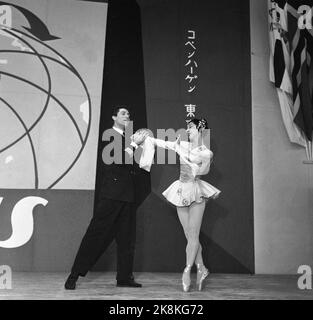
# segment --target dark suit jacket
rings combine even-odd
[[[103,143],[101,173],[101,181],[100,198],[104,198],[128,202],[135,202],[135,197],[134,182],[135,176],[138,171],[138,165],[136,166],[132,156],[131,158],[128,153],[124,151],[126,146],[124,137],[114,130],[114,135],[111,140]],[[114,158],[113,163],[108,164],[107,161]],[[133,162],[133,164],[129,163]]]

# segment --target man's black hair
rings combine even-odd
[[[114,105],[112,108],[112,116],[117,116],[117,115],[120,110],[121,109],[125,109],[129,111],[130,113],[129,107],[128,107],[125,105]]]

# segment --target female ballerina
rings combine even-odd
[[[182,279],[182,285],[185,292],[189,291],[191,283],[190,274],[194,262],[197,267],[197,280],[196,285],[201,292],[203,282],[209,273],[208,269],[204,266],[202,255],[202,247],[199,241],[199,235],[206,202],[209,198],[217,198],[220,193],[218,189],[206,182],[199,179],[199,176],[206,175],[209,171],[212,160],[213,154],[203,143],[203,136],[205,129],[209,129],[206,119],[194,119],[188,123],[186,132],[187,132],[189,142],[178,139],[174,142],[165,141],[147,136],[142,145],[143,151],[140,160],[140,167],[149,171],[152,163],[156,146],[168,149],[173,150],[180,156],[180,175],[179,179],[172,183],[162,194],[169,202],[176,206],[179,219],[184,231],[187,240],[186,253],[186,266],[183,272]],[[137,133],[142,134],[142,128],[141,130]]]

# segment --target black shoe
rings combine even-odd
[[[117,287],[138,287],[136,288],[142,287],[142,285],[136,282],[132,279],[124,281],[117,281]]]
[[[78,279],[78,275],[73,274],[71,273],[67,279],[64,286],[66,290],[75,290],[76,286],[76,283]]]

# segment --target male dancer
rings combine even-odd
[[[134,281],[133,273],[133,263],[135,247],[136,225],[136,215],[134,203],[134,167],[131,160],[135,148],[143,142],[144,137],[139,135],[134,135],[133,139],[133,143],[126,148],[124,135],[125,129],[130,119],[130,114],[126,107],[122,106],[116,106],[113,112],[112,118],[114,122],[113,128],[114,136],[114,143],[122,142],[116,145],[114,150],[118,150],[122,156],[121,163],[102,164],[103,177],[99,201],[76,256],[71,272],[65,283],[65,289],[73,291],[76,287],[76,282],[80,276],[84,276],[92,267],[115,238],[117,245],[117,286],[128,287],[141,287],[142,285]]]

